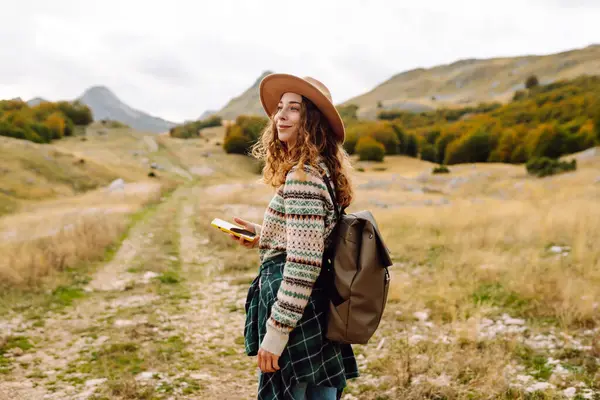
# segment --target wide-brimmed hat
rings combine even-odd
[[[275,112],[283,94],[289,92],[298,94],[310,99],[326,118],[330,125],[339,142],[343,144],[345,137],[345,130],[343,122],[337,110],[332,101],[331,93],[323,83],[311,77],[306,77],[302,78],[288,74],[275,73],[268,75],[262,79],[259,90],[261,103],[268,116],[272,116]]]

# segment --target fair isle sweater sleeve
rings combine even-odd
[[[288,342],[290,333],[302,317],[314,284],[320,274],[324,250],[326,207],[325,201],[327,190],[320,176],[309,170],[305,172],[305,180],[295,168],[287,176],[283,190],[286,232],[286,260],[283,273],[283,280],[277,294],[277,299],[272,308],[271,315],[267,322],[266,334],[261,344],[261,348],[280,356]]]

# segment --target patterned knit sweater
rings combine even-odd
[[[259,252],[261,262],[266,259],[285,252],[286,256],[282,282],[280,287],[267,324],[267,332],[261,344],[261,348],[280,356],[289,340],[289,334],[301,318],[315,282],[320,273],[326,238],[333,229],[335,224],[334,206],[326,185],[319,171],[310,166],[304,166],[304,174],[296,167],[292,168],[286,177],[285,184],[279,187],[265,212],[262,226],[256,226],[260,233]],[[329,172],[324,163],[319,163],[329,176]]]

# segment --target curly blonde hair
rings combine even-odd
[[[262,181],[276,188],[284,183],[287,173],[295,166],[309,165],[319,170],[317,163],[320,156],[330,171],[338,205],[343,209],[349,206],[353,198],[353,189],[347,172],[352,168],[349,156],[343,147],[337,140],[328,121],[312,101],[302,96],[300,124],[296,145],[289,151],[285,142],[279,141],[275,118],[276,112],[270,116],[270,121],[263,131],[259,140],[251,149],[252,156],[264,162]],[[298,170],[303,172],[303,167]]]

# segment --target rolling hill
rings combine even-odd
[[[497,101],[506,102],[512,97],[515,91],[524,87],[524,82],[529,75],[536,74],[541,84],[563,79],[572,78],[584,74],[595,75],[600,74],[600,45],[591,45],[587,47],[549,55],[533,55],[485,59],[466,59],[426,69],[420,68],[399,73],[369,91],[348,100],[339,105],[355,104],[359,106],[358,115],[362,118],[375,118],[380,101],[382,109],[401,109],[418,112],[431,110],[436,108],[475,105],[481,102]],[[271,72],[264,72],[248,90],[233,99],[222,109],[216,113],[226,119],[232,119],[242,114],[264,115],[258,95],[258,87],[260,80]]]
[[[600,74],[600,45],[592,45],[584,48],[548,55],[538,55],[485,59],[465,59],[446,65],[442,65],[427,69],[419,68],[397,74],[368,92],[345,101],[343,105],[354,104],[359,105],[358,116],[365,118],[372,118],[376,116],[378,101],[384,109],[397,108],[413,109],[428,108],[474,105],[481,102],[497,101],[504,102],[509,100],[517,89],[523,89],[526,78],[534,73],[542,84],[562,79],[573,78],[582,74],[595,75]]]
[[[271,71],[265,71],[254,83],[253,85],[240,95],[232,99],[220,110],[215,113],[220,116],[225,120],[234,120],[238,115],[245,114],[251,114],[264,116],[265,115],[260,102],[258,88],[261,81],[264,77],[272,73]]]

